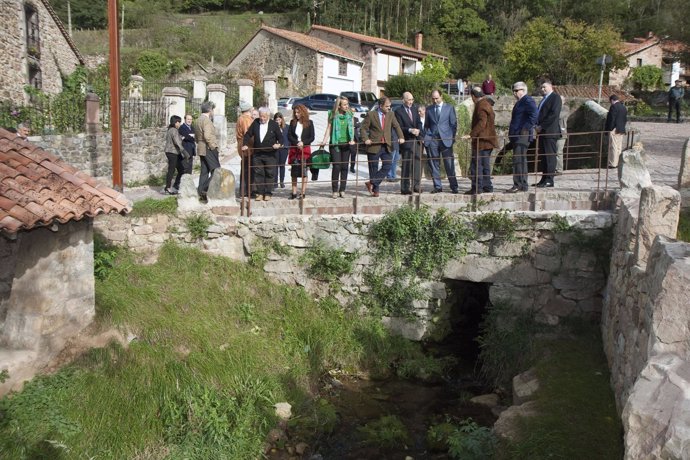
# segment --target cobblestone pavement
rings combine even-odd
[[[683,145],[690,136],[690,124],[636,122],[629,125],[640,133],[638,138],[642,143],[646,157],[647,165],[654,183],[673,186],[677,184]],[[569,170],[555,179],[556,189],[569,190],[609,190],[618,188],[617,174],[615,169]],[[347,191],[348,195],[367,195],[364,183],[369,178],[364,155],[360,156],[356,174],[349,173]],[[331,169],[320,171],[319,180],[315,182],[309,181],[307,195],[311,197],[327,198],[331,196]],[[125,190],[125,195],[133,201],[138,201],[145,198],[162,198],[166,196],[161,193],[162,187],[138,187]],[[502,192],[512,186],[512,176],[493,177],[495,192]],[[382,182],[380,190],[382,195],[400,194],[400,182]],[[222,166],[229,169],[239,178],[239,158],[235,155],[228,155]],[[286,173],[286,188],[279,188],[274,191],[274,200],[287,199],[290,195],[289,167]],[[468,177],[459,178],[460,193],[470,189],[471,184]],[[433,187],[430,180],[423,179],[422,190],[429,193]],[[529,180],[530,184],[536,183],[541,175],[531,174]],[[444,191],[449,192],[448,183],[443,180]]]

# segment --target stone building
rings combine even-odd
[[[247,78],[255,81],[266,76],[275,76],[277,80],[277,96],[322,92],[338,94],[342,91],[361,91],[363,61],[356,55],[330,43],[301,33],[270,27],[263,25],[227,66],[227,71],[241,78]]]
[[[23,87],[30,85],[49,94],[61,93],[62,87],[62,76],[71,74],[78,65],[83,65],[85,61],[67,32],[48,0],[3,0],[0,4],[0,52],[5,58],[0,70],[0,101],[10,101],[21,106],[29,101]]]
[[[660,68],[664,71],[663,84],[671,86],[676,79],[688,79],[688,75],[681,62],[680,57],[686,48],[682,43],[663,39],[650,32],[647,37],[634,39],[630,42],[621,43],[621,50],[627,61],[627,67],[609,72],[609,85],[623,87],[633,68],[650,65]]]
[[[385,39],[318,25],[313,25],[308,35],[333,44],[346,50],[364,62],[361,87],[363,91],[374,92],[377,96],[383,94],[386,82],[390,76],[406,74],[414,74],[422,70],[421,61],[429,55],[445,61],[448,57],[423,50],[423,36],[421,32],[415,34],[415,47]]]
[[[0,261],[0,372],[7,371],[10,378],[0,385],[0,394],[5,393],[30,378],[60,352],[68,340],[90,324],[95,314],[93,218],[99,214],[128,213],[131,205],[123,195],[105,186],[51,154],[5,130],[0,128]]]

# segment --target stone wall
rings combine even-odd
[[[606,255],[593,253],[594,247],[585,242],[605,237],[613,222],[611,212],[578,211],[561,213],[564,220],[581,232],[578,240],[571,231],[559,232],[551,217],[557,213],[515,213],[527,218],[517,232],[514,240],[507,240],[500,235],[485,232],[469,244],[467,256],[450,261],[437,282],[427,285],[427,299],[416,304],[417,320],[410,322],[400,319],[389,319],[390,326],[409,338],[417,340],[438,335],[447,325],[447,312],[442,309],[446,294],[442,281],[448,279],[490,283],[490,300],[509,302],[522,309],[535,309],[542,321],[553,324],[563,317],[573,315],[598,317],[601,309],[601,291],[605,284]],[[276,280],[294,285],[301,285],[318,297],[328,293],[329,287],[309,277],[299,261],[300,256],[318,239],[331,246],[358,253],[354,272],[340,280],[343,288],[332,293],[345,305],[365,288],[362,275],[371,262],[367,234],[369,226],[381,217],[372,215],[251,217],[209,216],[215,221],[204,240],[195,241],[187,230],[184,219],[179,217],[157,216],[142,218],[98,217],[95,228],[109,240],[155,258],[155,251],[168,239],[184,245],[190,245],[211,253],[245,261],[258,251],[268,250],[268,260],[263,269]],[[269,248],[276,244],[287,247],[290,255],[279,255]],[[464,213],[470,222],[476,214]]]
[[[76,134],[32,136],[31,141],[42,148],[58,156],[76,168],[108,183],[112,181],[112,135],[109,131],[97,135],[91,134]],[[125,184],[145,181],[150,175],[161,176],[167,171],[167,160],[163,151],[166,128],[149,128],[143,129],[122,131],[122,161],[123,175]],[[221,159],[229,154],[236,144],[234,130],[235,124],[230,124],[228,131],[228,148],[222,152]],[[200,160],[195,159],[195,164]]]
[[[68,338],[77,334],[93,320],[95,313],[95,300],[93,254],[93,227],[90,218],[57,226],[53,229],[42,228],[20,233],[14,241],[0,236],[0,254],[4,255],[0,277],[0,361],[0,370],[8,369],[11,379],[0,386],[0,395],[21,382],[52,359],[63,349]]]
[[[625,459],[658,458],[679,459],[688,457],[690,446],[690,421],[687,416],[690,402],[690,294],[687,287],[690,282],[690,245],[672,240],[676,234],[680,204],[680,194],[671,188],[651,185],[640,150],[630,150],[623,153],[620,207],[614,238],[610,271],[602,316],[602,331],[604,346],[611,371],[611,381],[625,430]]]
[[[18,0],[3,0],[0,4],[0,52],[5,58],[3,64],[0,68],[0,100],[8,100],[21,105],[26,102],[25,97],[24,86],[28,83],[26,34],[24,5],[28,4],[34,7],[39,17],[40,39],[40,64],[42,76],[42,91],[51,94],[59,94],[62,89],[61,75],[70,75],[80,63],[77,56],[70,46],[62,32],[45,6],[42,1],[36,1],[26,2]]]

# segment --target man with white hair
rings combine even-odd
[[[244,144],[248,143],[249,139],[253,138],[252,166],[254,170],[254,176],[255,180],[252,188],[255,193],[255,199],[258,201],[270,201],[272,196],[273,187],[277,161],[277,157],[278,149],[282,148],[283,135],[277,122],[271,119],[271,115],[270,110],[266,107],[259,108],[259,118],[253,122],[244,136]],[[248,152],[250,147],[243,145],[242,150]]]

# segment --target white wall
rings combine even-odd
[[[339,74],[339,60],[329,57],[324,56],[323,63],[322,88],[322,92],[329,93],[338,94],[343,91],[360,91],[362,86],[362,70],[361,66],[355,63],[347,62],[347,75],[343,76]]]

